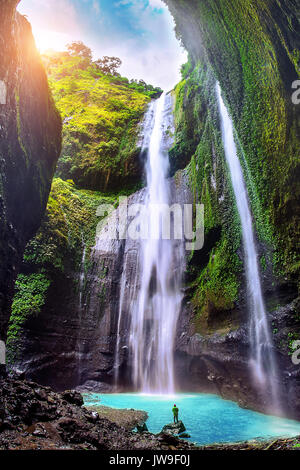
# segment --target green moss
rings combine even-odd
[[[152,97],[156,97],[161,90],[129,80],[119,76],[105,75],[84,57],[64,56],[45,57],[50,84],[55,101],[64,121],[62,153],[57,168],[57,175],[65,179],[72,178],[80,187],[99,190],[118,190],[125,187],[131,187],[141,180],[141,169],[139,164],[137,142],[139,126],[145,112],[147,105]]]
[[[239,260],[236,254],[232,254],[232,247],[227,246],[228,242],[225,238],[213,248],[210,255],[208,264],[201,272],[195,283],[197,287],[193,299],[193,303],[197,310],[197,315],[201,315],[209,305],[213,305],[216,310],[224,311],[233,309],[236,301],[238,300],[239,284],[237,281],[237,272],[239,272],[241,265]]]
[[[294,347],[294,342],[300,340],[300,333],[293,332],[289,332],[287,336],[287,340],[288,352],[289,355],[292,355],[298,347]]]
[[[203,332],[207,318],[208,308],[221,313],[228,310],[228,317],[235,306],[239,292],[241,264],[237,252],[241,244],[241,229],[232,188],[226,164],[218,122],[219,116],[215,93],[215,80],[211,68],[205,64],[199,63],[193,65],[190,59],[188,65],[183,67],[184,79],[176,87],[174,92],[176,97],[175,112],[176,141],[171,158],[175,156],[174,149],[180,149],[178,156],[185,152],[186,156],[190,161],[187,168],[195,203],[204,203],[205,242],[200,259],[195,253],[191,253],[187,271],[189,282],[192,289],[192,303],[195,309],[194,326],[196,331]]]
[[[260,261],[261,269],[262,271],[266,271],[267,265],[267,263],[265,255],[263,255],[262,257],[261,255]]]
[[[99,220],[96,216],[96,209],[101,203],[115,204],[118,196],[99,193],[88,190],[79,190],[75,185],[73,181],[64,181],[57,177],[53,181],[45,215],[40,229],[36,236],[28,245],[25,252],[24,261],[28,264],[34,264],[40,267],[56,270],[65,271],[66,264],[70,267],[69,259],[72,259],[72,268],[77,270],[81,261],[83,245],[87,250],[87,259],[89,251],[95,240],[96,226]]]
[[[7,355],[8,363],[11,363],[17,359],[18,343],[20,336],[20,332],[24,323],[31,317],[39,314],[46,301],[46,294],[51,282],[49,278],[45,273],[41,272],[42,273],[28,274],[30,275],[22,274],[19,275],[15,285],[15,296],[12,304],[10,321],[7,336]]]
[[[299,251],[297,245],[300,235],[299,213],[297,209],[300,195],[299,178],[299,164],[300,144],[297,132],[300,126],[298,108],[291,102],[291,83],[300,76],[298,37],[296,32],[299,27],[299,20],[294,7],[287,2],[273,2],[239,0],[235,1],[227,0],[165,0],[175,18],[177,35],[181,38],[185,46],[193,55],[194,61],[206,58],[212,67],[216,78],[220,83],[232,117],[240,144],[240,159],[243,165],[257,232],[260,240],[270,247],[273,257],[274,275],[284,277],[295,283],[299,283],[300,269]]]

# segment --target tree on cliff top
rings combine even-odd
[[[94,63],[98,69],[100,69],[103,73],[107,74],[116,75],[114,76],[119,75],[117,71],[118,68],[122,65],[122,61],[117,57],[113,57],[105,56],[103,58],[96,61]]]
[[[73,56],[80,56],[92,60],[92,50],[81,41],[75,41],[67,45],[67,49],[70,55]]]

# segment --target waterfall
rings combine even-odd
[[[146,165],[147,186],[144,203],[150,230],[148,236],[140,241],[139,266],[139,286],[134,304],[132,308],[129,341],[132,360],[133,380],[135,387],[143,392],[168,393],[174,392],[174,375],[173,352],[177,321],[182,300],[181,285],[182,271],[185,262],[178,263],[178,257],[185,257],[181,249],[175,250],[174,240],[162,239],[162,229],[161,225],[164,214],[165,206],[170,204],[170,182],[167,178],[169,166],[168,154],[166,142],[170,123],[170,110],[172,96],[163,94],[148,110],[149,115],[146,121],[144,141],[148,147]]]
[[[250,323],[249,327],[250,337],[250,346],[251,350],[250,365],[254,381],[256,386],[263,391],[270,391],[272,396],[272,402],[273,411],[280,411],[279,407],[277,367],[273,351],[273,346],[263,299],[259,268],[251,214],[248,200],[248,196],[242,169],[237,153],[234,137],[234,131],[232,122],[221,95],[221,91],[219,83],[217,83],[217,95],[221,120],[222,132],[225,155],[231,177],[232,184],[242,228],[242,235],[245,259],[245,266],[250,313]]]

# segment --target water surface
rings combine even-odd
[[[209,444],[219,442],[237,442],[255,438],[292,437],[300,434],[300,422],[266,415],[249,410],[242,409],[236,403],[222,399],[216,395],[191,393],[192,394],[177,394],[173,396],[160,395],[126,394],[92,394],[84,394],[85,405],[103,405],[118,408],[133,408],[147,411],[149,415],[147,425],[150,432],[158,433],[164,425],[172,421],[172,407],[175,402],[179,408],[179,417],[184,423],[191,437],[191,441],[200,444]]]

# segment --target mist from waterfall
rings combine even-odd
[[[149,233],[147,238],[141,240],[140,244],[139,281],[139,289],[132,309],[129,341],[132,361],[133,375],[133,381],[136,389],[147,393],[173,393],[175,388],[174,379],[174,365],[173,352],[177,321],[182,300],[181,286],[183,263],[179,264],[181,268],[176,267],[176,257],[180,254],[174,248],[174,241],[162,239],[162,220],[164,216],[165,205],[170,205],[170,189],[167,177],[169,168],[168,150],[165,144],[165,139],[170,126],[170,108],[172,96],[163,94],[160,98],[151,104],[146,118],[144,130],[144,145],[147,149],[146,169],[147,183],[145,198],[146,215],[149,225]]]
[[[262,392],[267,391],[271,392],[273,404],[270,404],[274,411],[280,411],[278,385],[278,375],[275,356],[274,358],[272,341],[263,299],[258,260],[255,242],[252,219],[248,200],[248,196],[241,165],[237,154],[237,150],[234,138],[234,130],[232,121],[222,98],[220,85],[217,82],[217,95],[221,120],[222,132],[225,155],[230,174],[238,211],[241,222],[245,261],[245,266],[250,313],[250,344],[251,350],[250,365],[255,384]]]

